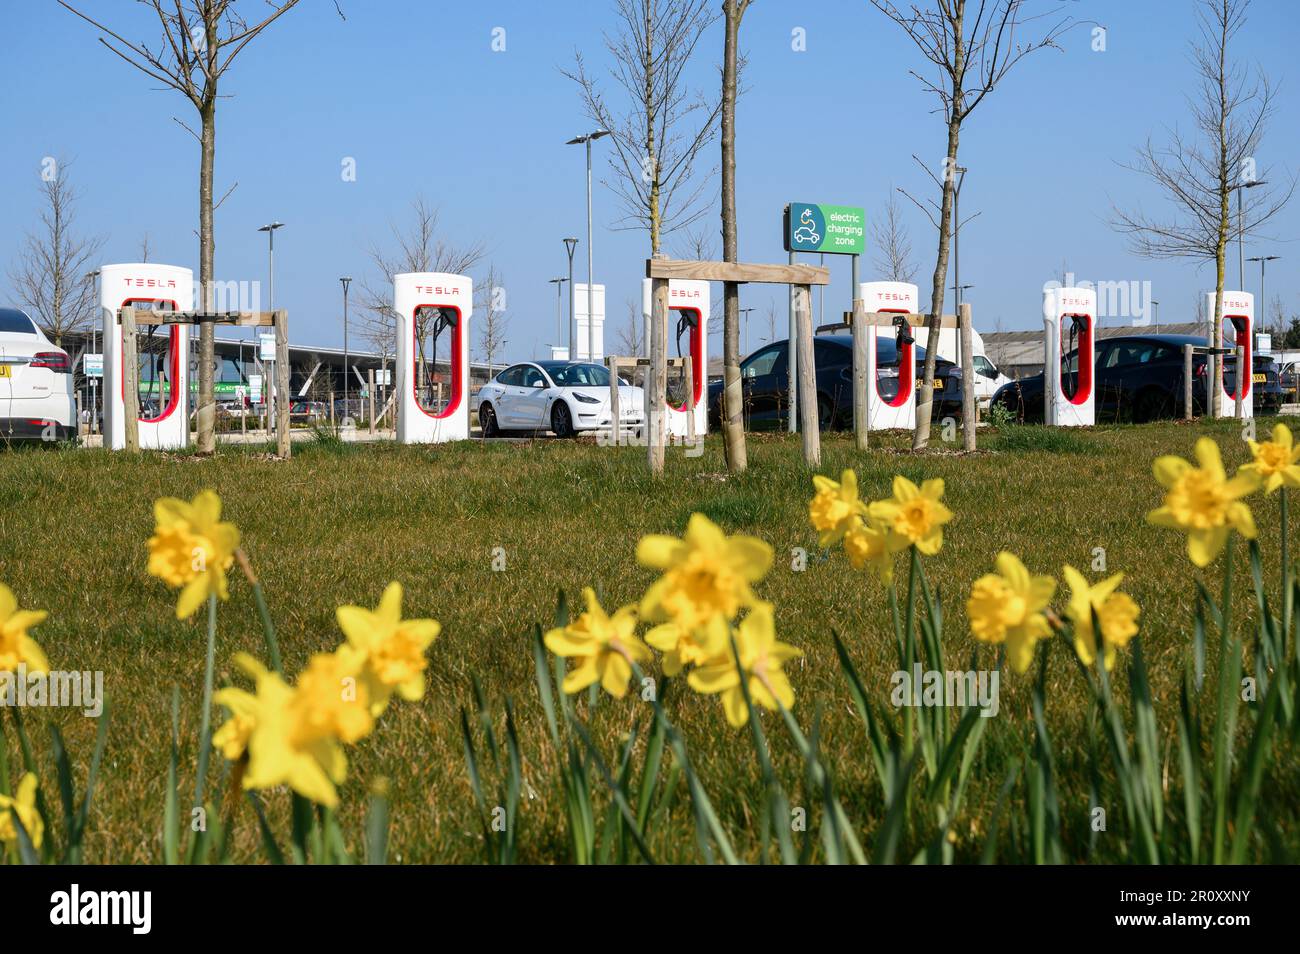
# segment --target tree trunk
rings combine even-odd
[[[646,111],[646,161],[649,167],[645,171],[651,178],[649,204],[649,226],[652,257],[658,256],[661,245],[661,231],[660,208],[661,187],[655,130],[657,115],[655,109],[654,41],[652,11],[651,3],[645,6],[644,94]]]
[[[200,109],[201,118],[200,225],[200,289],[199,310],[210,313],[216,307],[212,299],[214,275],[213,187],[215,147],[216,80],[210,80],[210,97]],[[199,352],[197,414],[197,450],[199,454],[211,454],[216,451],[214,398],[215,328],[211,322],[203,321],[199,330]]]
[[[735,113],[737,94],[737,51],[739,27],[747,3],[740,0],[724,0],[725,36],[721,119],[722,233],[724,261],[738,262],[738,251],[735,194]],[[739,292],[736,283],[724,283],[724,372],[723,429],[725,453],[729,471],[742,473],[748,465],[743,424],[743,393],[740,372],[739,337]]]
[[[931,418],[933,386],[944,301],[950,243],[953,226],[952,214],[957,172],[956,172],[961,116],[956,114],[948,123],[948,141],[943,181],[938,249],[936,264],[932,279],[932,297],[927,323],[928,332],[922,381],[918,389],[916,418],[912,449],[919,450],[928,447]]]

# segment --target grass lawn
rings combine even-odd
[[[390,579],[405,585],[405,615],[436,617],[444,629],[429,653],[428,690],[421,703],[396,705],[354,752],[340,812],[349,841],[359,842],[367,784],[381,776],[390,780],[393,822],[390,858],[407,862],[479,861],[482,836],[466,771],[458,710],[472,706],[471,678],[480,679],[500,726],[506,696],[516,703],[526,784],[518,838],[523,862],[568,860],[557,765],[533,681],[532,628],[553,619],[557,592],[596,586],[608,608],[637,600],[655,575],[634,562],[635,541],[645,533],[680,534],[694,511],[773,544],[778,559],[758,593],[775,604],[778,635],[807,654],[788,666],[804,726],[822,702],[821,744],[843,802],[866,842],[880,821],[882,795],[830,636],[841,633],[876,704],[886,708],[895,653],[883,588],[838,552],[823,560],[807,518],[812,486],[794,438],[752,435],[748,472],[729,478],[717,437],[696,460],[670,448],[664,480],[648,476],[643,450],[551,441],[424,448],[322,442],[295,446],[292,461],[274,460],[260,448],[229,448],[206,460],[172,454],[26,449],[0,451],[0,576],[25,607],[47,609],[50,617],[33,631],[56,669],[103,670],[114,715],[85,850],[87,862],[159,861],[173,684],[182,691],[182,805],[192,792],[203,671],[204,613],[185,623],[174,619],[175,594],[144,572],[154,498],[217,490],[265,587],[289,673],[341,640],[333,612],[340,603],[374,604]],[[1004,548],[1018,553],[1032,570],[1060,577],[1063,562],[1088,571],[1098,549],[1142,609],[1142,636],[1171,793],[1177,791],[1178,755],[1173,719],[1192,630],[1195,574],[1179,534],[1147,526],[1142,517],[1161,500],[1150,466],[1159,453],[1190,457],[1196,436],[1209,432],[1219,440],[1229,471],[1250,457],[1236,424],[1101,427],[1078,433],[1019,427],[981,434],[980,453],[911,455],[902,434],[876,439],[873,451],[859,454],[842,434],[824,440],[822,473],[856,467],[865,499],[887,496],[892,475],[944,478],[954,519],[927,570],[943,595],[948,666],[964,668],[978,644],[968,635],[962,606],[971,584]],[[1089,757],[1090,701],[1079,673],[1057,645],[1048,680],[1048,720],[1055,746],[1063,842],[1069,860],[1123,861],[1124,836],[1092,833]],[[693,761],[738,849],[746,853],[763,789],[748,733],[727,726],[718,698],[696,696],[675,683],[665,703],[686,737]],[[955,836],[957,860],[977,860],[1008,761],[1032,743],[1029,678],[1003,674],[999,723],[980,750]],[[1265,778],[1257,858],[1300,858],[1300,764],[1289,744]],[[218,619],[218,678],[248,685],[228,662],[239,649],[265,656],[252,594],[236,570]],[[62,726],[81,780],[93,742],[94,721],[58,710],[26,714],[52,789],[47,720]],[[591,718],[596,740],[607,753],[650,708],[632,697],[600,700]],[[699,861],[688,800],[683,795],[653,839],[660,860]],[[763,721],[793,800],[802,797],[799,757],[771,715]],[[1252,497],[1266,561],[1278,558],[1278,497]],[[1002,820],[1010,858],[1024,822],[1023,793],[1017,786]],[[240,818],[235,858],[260,858],[255,821],[246,808]],[[1253,608],[1242,548],[1238,549],[1239,620]],[[1123,826],[1119,793],[1102,786],[1113,830]],[[288,798],[276,793],[266,799],[275,825],[286,824]],[[806,571],[792,570],[792,550],[810,553]],[[1205,570],[1206,587],[1217,594],[1222,571]],[[12,766],[17,748],[11,722],[4,720]],[[505,549],[506,570],[493,571],[497,547]],[[992,649],[978,648],[983,668],[994,665]],[[1276,588],[1276,562],[1264,569]]]

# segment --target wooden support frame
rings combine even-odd
[[[618,381],[618,369],[623,368],[650,367],[652,363],[650,359],[613,356],[607,356],[605,362],[610,374],[611,444],[618,447],[621,428],[619,421],[620,415],[620,399]],[[665,359],[665,367],[683,367],[685,376],[686,392],[689,396],[694,394],[694,372],[693,359],[689,356]],[[696,429],[695,414],[689,413],[687,420],[687,440],[694,445],[696,438]],[[645,408],[647,419],[643,423],[643,431],[648,428],[649,409]]]
[[[287,310],[255,312],[166,312],[125,306],[118,311],[118,321],[123,329],[123,350],[125,401],[125,443],[128,450],[139,451],[139,430],[138,357],[136,332],[141,325],[187,324],[200,325],[207,323],[246,327],[273,327],[275,335],[276,357],[276,375],[275,388],[281,397],[276,406],[277,456],[287,459],[291,456],[289,369]]]
[[[803,317],[798,323],[799,378],[814,381],[811,285],[829,285],[829,270],[825,267],[802,264],[760,264],[708,261],[693,261],[652,258],[646,261],[646,277],[651,279],[651,306],[650,351],[646,393],[646,424],[648,465],[653,474],[661,474],[664,466],[665,427],[664,413],[668,362],[666,351],[669,279],[717,281],[729,284],[762,283],[786,284],[793,288],[796,312]],[[805,463],[812,468],[820,465],[820,439],[815,387],[812,383],[805,389],[801,383],[799,409]],[[707,369],[692,369],[687,365],[688,375],[707,374]],[[691,414],[688,432],[693,439],[694,418]],[[688,381],[690,395],[694,393],[694,378]]]

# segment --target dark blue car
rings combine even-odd
[[[745,428],[751,430],[782,429],[788,419],[788,340],[781,340],[759,349],[741,362]],[[813,337],[820,428],[824,430],[851,429],[853,419],[852,376],[852,336],[823,334]],[[940,358],[936,360],[934,417],[960,413],[960,377],[953,362]],[[891,399],[898,393],[898,354],[895,339],[881,335],[877,340],[877,385],[882,398]],[[715,379],[709,383],[709,417],[711,429],[720,428],[723,384]],[[916,346],[914,359],[917,381],[921,378],[926,349]]]
[[[1206,340],[1197,336],[1166,334],[1146,334],[1101,338],[1097,343],[1095,351],[1096,418],[1098,423],[1126,420],[1143,422],[1179,416],[1183,413],[1184,345],[1203,347]],[[1042,373],[1004,386],[992,397],[992,406],[1002,406],[1017,420],[1042,423],[1044,417]],[[1256,414],[1277,413],[1281,402],[1281,389],[1272,359],[1255,355],[1252,362],[1253,407]],[[1193,354],[1193,413],[1203,415],[1207,400],[1207,354]],[[1076,374],[1077,351],[1070,351],[1062,365],[1062,385],[1067,391],[1073,386]],[[1223,375],[1225,389],[1231,394],[1235,388],[1235,356],[1225,355]]]

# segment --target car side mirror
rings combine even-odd
[[[543,387],[544,383],[539,380],[533,382],[533,387],[539,389]]]

